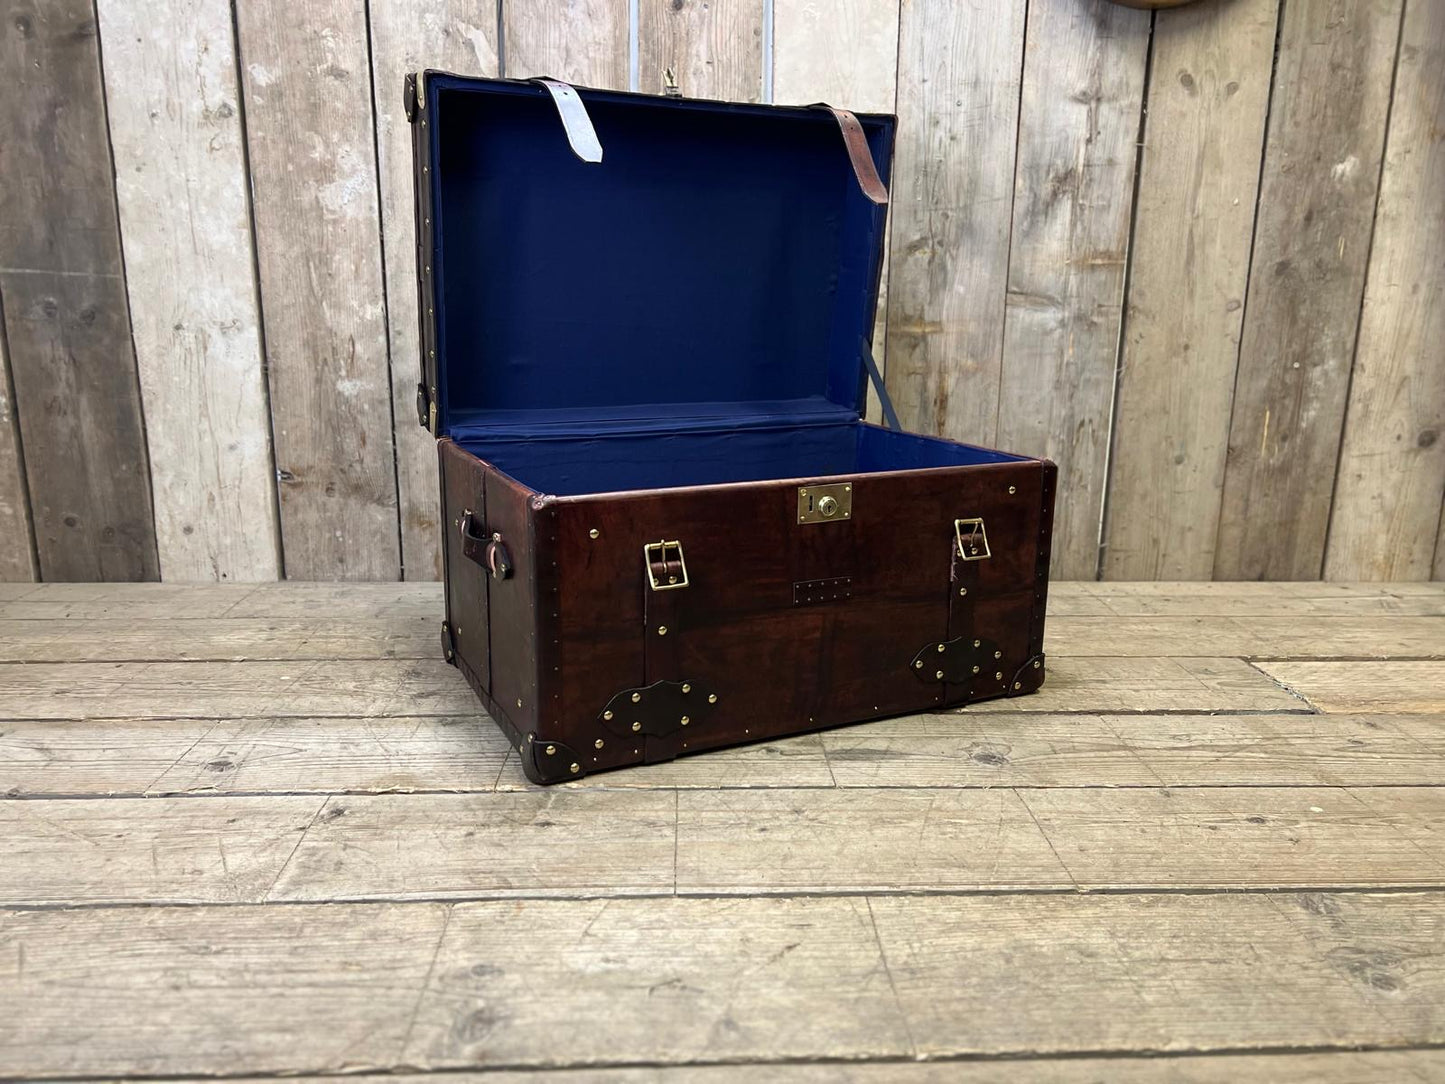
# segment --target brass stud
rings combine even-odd
[[[1021,690],[1021,682],[1015,682],[1013,686],[1015,691]]]
[[[640,721],[634,721],[631,725],[632,731],[636,732],[641,730],[641,725]]]
[[[683,683],[681,687],[681,691],[685,694],[690,693],[691,687],[689,683]]]
[[[685,715],[680,718],[680,723],[683,727],[689,725],[690,721],[690,716]]]
[[[580,767],[578,763],[574,762],[569,766],[570,773],[576,774],[580,772]]]
[[[995,659],[1001,659],[1001,651],[995,651],[994,656]]]
[[[980,666],[974,665],[972,668],[972,673],[977,675],[980,671]]]
[[[1033,667],[1036,669],[1040,669],[1042,664],[1037,660],[1033,662]]]
[[[657,630],[659,636],[663,636],[667,635],[668,630],[666,626],[659,626]]]
[[[527,734],[527,742],[530,744],[535,742],[535,734]]]
[[[589,530],[589,537],[594,540],[600,537],[600,532],[597,528],[593,528]]]
[[[556,746],[550,744],[545,747],[545,753],[550,756],[556,754]]]
[[[523,702],[522,698],[517,698],[516,705],[519,709],[523,706]]]
[[[609,721],[614,717],[614,713],[610,710],[606,710],[603,714],[603,719]]]
[[[1008,492],[1010,495],[1017,493],[1016,486],[1012,486],[1012,485],[1008,487]]]
[[[1003,676],[1002,672],[996,672],[995,676],[995,680],[1002,680]]]
[[[641,693],[634,692],[631,696],[631,700],[634,704],[640,702],[641,698]]]
[[[717,702],[718,698],[716,694],[709,694],[708,699],[709,704],[714,704]]]
[[[936,672],[935,677],[940,680],[944,677],[944,672],[940,670]]]
[[[940,653],[944,653],[946,649],[945,644],[939,643],[937,646],[937,651]]]
[[[967,596],[967,587],[959,587],[959,596]]]
[[[601,750],[604,746],[604,739],[599,738],[594,741],[594,747]]]
[[[923,666],[923,662],[921,659],[915,661],[914,664],[915,669],[921,669]]]
[[[977,648],[981,646],[981,640],[976,639],[973,644],[974,647]]]

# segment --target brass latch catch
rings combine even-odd
[[[955,520],[955,531],[958,556],[965,561],[974,561],[986,559],[991,556],[983,518],[963,518]]]
[[[681,542],[674,540],[645,544],[644,549],[644,561],[651,589],[655,591],[678,589],[690,585]]]

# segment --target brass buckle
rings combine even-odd
[[[986,534],[984,520],[980,517],[955,519],[955,532],[959,558],[965,561],[975,561],[990,558],[991,554]]]
[[[651,589],[655,591],[678,589],[689,585],[689,581],[681,541],[661,541],[644,545],[644,560]],[[670,555],[674,550],[681,575],[666,575],[666,569]],[[662,580],[661,576],[666,576],[666,583]]]

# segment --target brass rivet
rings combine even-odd
[[[634,721],[631,725],[631,729],[635,732],[640,731],[641,727],[640,721]]]
[[[681,687],[681,691],[685,694],[690,693],[691,687],[689,683],[683,683]]]
[[[805,488],[800,488],[799,492],[801,496],[806,496],[809,491]]]
[[[463,632],[462,627],[458,626],[455,631],[455,635],[458,637],[461,637]]]
[[[851,485],[845,485],[844,487],[844,491],[847,492],[851,492]]]
[[[666,626],[659,626],[657,631],[659,636],[665,636],[668,630]]]
[[[1016,487],[1012,485],[1008,487],[1008,493],[1012,495],[1017,492]]]
[[[527,742],[530,744],[535,742],[535,734],[527,734]]]
[[[1042,665],[1040,661],[1034,661],[1033,666],[1035,669],[1039,669]]]
[[[597,528],[593,528],[589,530],[589,537],[592,539],[596,539],[600,537],[600,532]]]
[[[550,756],[556,754],[556,749],[555,745],[548,744],[545,748],[545,753]]]
[[[995,659],[1001,659],[1001,651],[995,651],[994,655]]]
[[[996,680],[1002,680],[1003,676],[1002,672],[996,672],[995,677]]]
[[[570,772],[574,774],[578,773],[580,771],[580,767],[578,763],[574,762],[569,766]]]
[[[974,665],[972,668],[972,673],[977,675],[980,671],[980,666]]]
[[[612,710],[606,710],[603,714],[603,720],[610,720],[614,717]]]
[[[1021,682],[1015,682],[1013,687],[1016,691],[1021,689]]]
[[[959,596],[967,596],[967,589],[964,587],[960,587],[959,592]]]
[[[604,739],[599,738],[594,741],[594,747],[601,750],[604,746]]]
[[[521,698],[517,698],[516,702],[516,706],[520,709],[523,705],[523,701]]]
[[[690,717],[685,715],[681,717],[680,722],[681,726],[687,726],[690,722]]]
[[[946,649],[945,644],[941,643],[937,645],[937,651],[940,653],[944,653]]]
[[[935,677],[940,680],[945,676],[942,670],[936,672]]]
[[[922,659],[915,661],[914,665],[915,669],[921,669],[923,665]]]
[[[974,647],[977,648],[981,646],[981,640],[976,639],[973,644]]]
[[[640,693],[634,692],[631,696],[631,701],[634,703],[638,703],[641,699]]]
[[[709,694],[708,699],[709,704],[716,703],[718,699],[717,694]]]

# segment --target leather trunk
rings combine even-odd
[[[880,428],[859,420],[882,248],[892,118],[710,103],[428,73],[405,86],[414,135],[423,380],[418,390],[419,420],[438,436],[447,592],[441,644],[518,752],[528,778],[542,783],[825,727],[1030,693],[1044,681],[1043,633],[1056,468],[1048,461]],[[660,281],[645,274],[660,253],[683,269]],[[763,284],[725,260],[730,244]],[[769,168],[754,170],[746,161],[756,144]],[[576,261],[600,260],[596,282]],[[655,154],[663,182],[643,170]],[[777,325],[794,312],[803,328]]]

